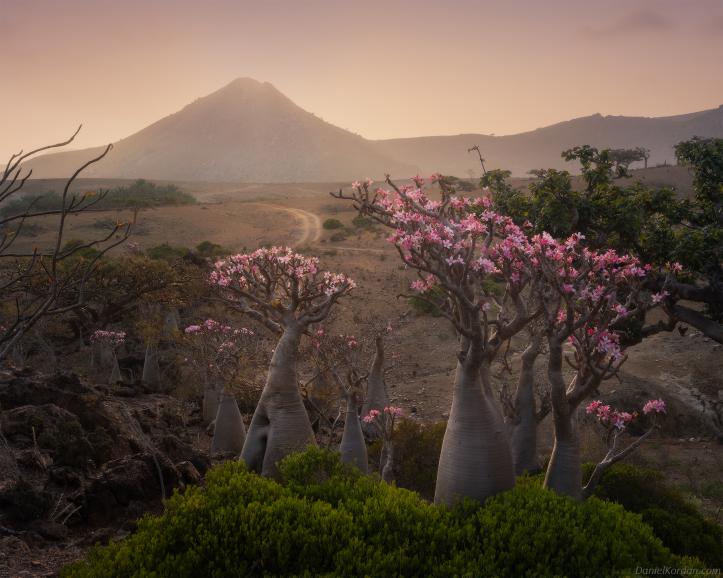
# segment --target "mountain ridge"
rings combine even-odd
[[[220,182],[309,182],[340,181],[366,177],[379,178],[388,172],[402,178],[417,173],[439,172],[461,176],[478,173],[480,169],[476,156],[467,154],[467,148],[480,146],[488,168],[506,168],[517,176],[540,167],[577,169],[561,159],[560,151],[581,144],[612,148],[643,146],[651,149],[650,164],[673,162],[673,144],[693,136],[723,136],[723,107],[665,117],[634,117],[594,114],[564,121],[521,133],[500,136],[472,133],[376,140],[369,140],[327,122],[297,105],[270,83],[239,77],[216,91],[201,97],[114,144],[114,149],[107,157],[84,172],[85,177],[142,178],[166,180]],[[102,151],[103,146],[43,155],[28,163],[36,178],[65,177],[87,160]]]

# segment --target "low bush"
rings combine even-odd
[[[712,568],[723,568],[723,531],[720,526],[706,519],[696,507],[687,501],[684,494],[678,490],[665,485],[663,477],[659,472],[625,463],[619,463],[609,467],[593,494],[599,498],[615,502],[625,507],[629,511],[640,514],[644,522],[651,526],[654,532],[672,552],[680,555],[697,557]],[[588,475],[592,472],[593,464],[586,464],[585,468]]]
[[[343,227],[343,223],[339,220],[334,218],[329,218],[324,221],[322,225],[324,229],[329,230],[339,229]]]
[[[397,486],[417,492],[423,497],[429,500],[433,500],[435,488],[437,472],[442,443],[446,427],[446,422],[441,422],[426,424],[410,419],[401,419],[396,427],[394,436],[395,458],[395,479]],[[381,441],[372,443],[369,449],[370,462],[376,466],[379,462],[381,447]]]
[[[371,230],[375,228],[376,222],[372,218],[361,215],[356,215],[352,220],[352,224],[356,229]]]
[[[81,205],[85,206],[93,203],[92,210],[100,210],[146,208],[173,205],[183,205],[196,203],[195,198],[175,185],[159,185],[139,178],[130,185],[118,187],[102,192],[104,196],[99,200],[95,200],[95,194],[89,194]],[[21,214],[30,209],[33,212],[59,210],[62,206],[62,195],[52,191],[39,195],[27,195],[12,201],[3,206],[0,210],[0,215],[6,217]],[[79,200],[83,193],[75,193]]]
[[[697,563],[672,556],[637,515],[626,512],[621,506],[592,498],[581,505],[525,480],[513,490],[492,498],[483,507],[468,501],[453,509],[431,505],[414,493],[379,481],[340,463],[337,454],[311,447],[308,451],[288,457],[280,466],[283,484],[248,473],[242,463],[230,462],[214,468],[207,476],[206,488],[193,487],[169,499],[164,516],[143,518],[136,533],[122,541],[92,551],[88,559],[66,568],[61,575],[66,578],[95,577],[217,577],[259,575],[390,576],[616,576],[637,567],[689,565]]]
[[[161,243],[163,244],[149,248],[146,252],[149,258],[156,260],[172,261],[178,259],[182,259],[190,253],[189,248],[172,246],[167,243]]]

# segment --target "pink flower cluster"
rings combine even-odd
[[[216,262],[209,276],[210,283],[221,288],[228,288],[253,294],[262,293],[265,299],[290,298],[294,295],[302,300],[323,296],[329,296],[346,293],[356,286],[353,280],[343,274],[319,271],[319,260],[315,257],[309,257],[296,253],[290,247],[273,247],[260,249],[248,254],[237,254]]]
[[[253,336],[254,332],[247,328],[235,329],[230,326],[222,324],[214,320],[209,318],[201,324],[195,324],[187,326],[184,330],[185,335],[189,335],[204,334],[208,335],[213,334],[219,335],[242,336]]]
[[[661,399],[651,400],[647,401],[643,407],[643,413],[647,415],[651,413],[666,413],[666,406],[665,402]]]
[[[101,330],[97,330],[91,335],[90,339],[91,343],[96,343],[116,348],[121,346],[125,341],[126,337],[126,333],[122,331]]]
[[[368,414],[361,419],[366,423],[372,423],[383,415],[387,415],[391,417],[399,417],[403,415],[403,411],[402,408],[395,406],[387,406],[381,411],[374,409],[370,410]]]
[[[375,421],[379,416],[382,413],[378,410],[374,409],[371,409],[368,414],[361,419],[366,423],[371,423]]]
[[[608,427],[612,427],[621,431],[634,419],[637,414],[632,414],[628,412],[622,412],[612,409],[610,405],[603,405],[602,401],[597,400],[590,403],[586,408],[586,413],[595,415],[602,424]]]
[[[605,405],[599,400],[595,400],[588,404],[585,411],[589,415],[593,415],[599,420],[601,424],[609,428],[614,428],[620,431],[624,430],[630,422],[631,422],[637,417],[638,413],[621,412],[614,409],[609,405]],[[665,402],[661,399],[656,400],[650,400],[645,403],[642,410],[644,414],[656,413],[665,413]]]

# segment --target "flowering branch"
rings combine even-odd
[[[601,479],[605,471],[612,465],[628,456],[640,446],[653,432],[657,426],[655,417],[666,413],[666,405],[662,399],[647,401],[643,407],[643,414],[652,416],[653,422],[649,429],[623,449],[618,449],[617,445],[620,437],[625,431],[628,425],[638,417],[638,413],[620,412],[599,401],[593,401],[586,407],[586,414],[595,416],[606,431],[605,437],[608,447],[608,451],[605,456],[596,466],[588,482],[583,489],[583,499],[591,496]]]

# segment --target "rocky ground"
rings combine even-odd
[[[111,388],[87,383],[72,375],[47,376],[26,372],[5,371],[0,373],[0,577],[53,576],[64,565],[82,556],[89,546],[125,536],[135,527],[135,520],[146,512],[160,512],[163,498],[187,484],[198,484],[211,463],[207,456],[208,439],[197,407],[165,395],[149,393],[134,387]]]

